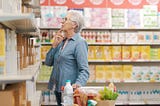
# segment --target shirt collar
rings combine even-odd
[[[75,33],[73,37],[70,38],[75,41],[76,40],[77,40],[80,35],[80,33]]]
[[[75,40],[73,41],[77,40],[80,35],[80,33],[76,33],[68,40]],[[67,39],[66,37],[63,41],[67,40]]]

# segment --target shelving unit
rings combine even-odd
[[[38,31],[38,29],[35,23],[34,14],[32,13],[23,13],[21,14],[1,14],[0,17],[0,23],[6,26],[7,27],[13,29],[11,30],[16,30],[16,32],[21,33],[34,32]]]
[[[41,92],[42,91],[36,91],[36,82],[40,67],[41,67],[41,62],[39,62],[33,59],[35,55],[33,57],[33,52],[28,55],[28,57],[26,56],[24,60],[20,61],[20,57],[22,59],[20,56],[18,44],[17,46],[17,40],[18,35],[21,36],[26,37],[25,42],[30,42],[32,41],[29,41],[31,37],[38,37],[39,35],[39,29],[37,26],[36,20],[35,18],[35,14],[28,10],[23,13],[20,12],[22,11],[24,12],[21,7],[24,3],[34,1],[36,0],[21,0],[15,1],[13,0],[11,1],[7,1],[6,1],[1,5],[5,5],[6,6],[2,6],[2,11],[0,15],[0,27],[5,33],[5,38],[4,42],[6,39],[7,44],[3,44],[6,52],[4,56],[7,62],[6,66],[8,69],[14,72],[7,73],[6,69],[5,71],[4,69],[4,73],[0,75],[0,87],[2,87],[1,92],[5,92],[9,85],[10,86],[15,86],[12,91],[9,91],[15,94],[14,96],[12,97],[7,97],[12,99],[14,103],[16,96],[18,96],[18,99],[16,99],[17,104],[14,105],[19,105],[23,104],[25,106],[40,106]],[[25,49],[32,51],[33,48],[31,47],[33,42],[31,43],[27,43],[26,45]],[[11,49],[13,48],[14,50],[13,57],[17,60],[13,60],[13,58],[9,58],[12,54],[7,52]],[[19,64],[24,62],[24,61],[28,64],[21,68],[18,67]],[[11,11],[3,12],[3,9],[8,9],[13,10]],[[15,66],[14,68],[9,65],[15,62]],[[17,9],[16,6],[19,6],[19,11],[14,11],[14,9]],[[35,8],[34,4],[29,8]],[[12,35],[14,34],[14,37],[9,36]],[[13,1],[13,6],[11,2],[12,2]],[[16,88],[16,91],[13,90]],[[31,63],[28,61],[32,61]],[[23,7],[26,9],[28,8]],[[18,93],[19,94],[16,94],[14,93]],[[13,44],[13,46],[10,45]],[[27,45],[27,44],[31,44],[29,45]],[[10,68],[7,67],[12,67]]]
[[[31,81],[35,81],[39,72],[39,67],[40,69],[41,63],[39,62],[35,64],[21,70],[22,71],[17,72],[17,74],[13,74],[7,75],[9,74],[5,75],[0,75],[0,84],[2,84],[6,83],[6,84],[19,82],[24,81],[28,81],[26,80]]]

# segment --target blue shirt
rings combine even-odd
[[[64,44],[65,40],[60,43],[56,48],[51,48],[47,54],[46,57],[45,64],[49,66],[53,66],[52,74],[51,74],[48,86],[48,88],[52,90],[54,85],[55,85],[56,88],[55,89],[56,91],[61,92],[61,87],[66,85],[66,80],[71,80],[71,83],[74,84],[74,83],[80,85],[80,86],[84,86],[86,84],[89,77],[88,58],[88,45],[84,38],[81,37],[79,33],[76,33],[68,42],[64,49],[63,50],[61,49]]]

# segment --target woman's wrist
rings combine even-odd
[[[57,46],[57,45],[53,43],[52,46],[52,48],[56,48]]]

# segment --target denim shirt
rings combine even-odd
[[[49,66],[52,66],[53,64],[53,69],[51,74],[48,86],[48,89],[52,90],[54,85],[55,85],[55,90],[59,92],[61,92],[61,87],[66,85],[66,80],[71,80],[72,85],[73,84],[77,84],[81,86],[83,86],[86,84],[89,77],[88,58],[88,45],[86,41],[81,37],[79,33],[76,33],[68,42],[64,49],[63,50],[61,49],[64,44],[65,40],[60,43],[56,48],[51,48],[47,54],[46,57],[45,64]]]

